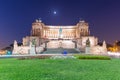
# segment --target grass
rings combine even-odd
[[[120,61],[119,59],[103,60],[86,60],[72,59],[68,59],[62,60],[58,59],[54,60],[50,59],[36,59],[20,60],[13,58],[11,59],[0,59],[0,80],[120,80]]]

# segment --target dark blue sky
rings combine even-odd
[[[106,40],[109,43],[111,43],[116,40],[120,40],[120,0],[0,0],[0,48],[2,48],[9,45],[9,44],[13,43],[14,40],[21,42],[23,37],[29,35],[30,35],[31,25],[33,21],[37,18],[41,18],[44,23],[50,25],[76,25],[79,20],[79,19],[83,19],[89,23],[91,32],[91,35],[93,35],[99,38],[100,41]],[[55,16],[52,11],[56,11],[57,13]]]

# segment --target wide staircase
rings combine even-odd
[[[56,49],[51,48],[50,50],[50,48],[45,51],[41,53],[44,54],[61,54],[65,52],[63,51],[67,51],[68,54],[76,54],[81,53],[75,49],[71,49],[59,48],[54,48]]]

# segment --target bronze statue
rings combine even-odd
[[[89,37],[86,41],[86,46],[89,47],[90,47],[90,42]]]

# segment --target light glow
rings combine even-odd
[[[55,11],[52,13],[57,14],[57,12]]]

